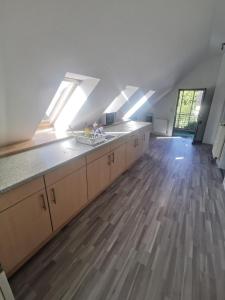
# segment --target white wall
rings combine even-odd
[[[162,90],[172,86],[199,58],[206,53],[211,27],[213,0],[150,0],[119,0],[111,1],[99,0],[65,1],[53,0],[38,1],[30,0],[0,0],[1,21],[4,34],[1,44],[5,72],[4,77],[6,95],[7,115],[6,125],[7,133],[7,143],[23,140],[31,137],[44,114],[66,72],[90,76],[101,80],[78,115],[73,125],[78,126],[83,125],[85,121],[91,121],[97,118],[108,105],[121,91],[127,84],[139,87],[144,91],[149,89]],[[3,135],[0,135],[0,144],[4,143]],[[0,111],[5,110],[1,104]],[[4,1],[5,7],[1,6]]]
[[[169,121],[168,136],[172,135],[173,126],[175,114],[178,95],[178,90],[188,88],[186,89],[197,88],[207,88],[207,97],[213,97],[213,91],[215,87],[221,60],[221,56],[214,56],[202,62],[193,69],[186,77],[182,79],[170,93],[152,106],[150,107],[149,112],[153,114],[155,118],[165,119]],[[151,100],[149,103],[151,104]]]
[[[225,97],[225,53],[222,58],[222,62],[220,68],[218,78],[216,83],[216,87],[210,112],[206,129],[204,138],[204,142],[206,143],[213,144],[216,136],[217,128],[219,124],[222,112],[224,107]]]
[[[6,141],[7,132],[6,129],[6,121],[7,115],[5,101],[5,94],[3,80],[4,80],[3,75],[3,64],[1,54],[0,52],[0,137],[1,137],[0,141],[0,145],[5,143]]]
[[[5,99],[5,94],[4,75],[4,66],[2,53],[2,49],[0,47],[0,145],[6,143],[7,132],[6,123],[7,119],[7,115]],[[2,13],[0,9],[0,41],[3,41],[2,24]]]
[[[215,3],[214,10],[214,14],[212,22],[212,33],[210,39],[210,48],[213,49],[219,49],[221,46],[222,42],[224,42],[225,40],[225,20],[224,16],[225,8],[225,1],[223,0],[214,0],[214,5]]]

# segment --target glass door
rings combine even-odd
[[[175,119],[173,133],[175,135],[181,135],[193,137],[196,131],[198,123],[198,119],[203,97],[204,99],[205,89],[201,89],[187,90],[181,89],[183,90],[179,90],[179,94],[178,99]]]

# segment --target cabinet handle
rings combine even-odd
[[[110,167],[111,163],[111,155],[108,155],[108,164]]]
[[[42,200],[42,206],[44,210],[47,210],[45,199],[44,194],[41,194],[40,196]]]
[[[138,145],[138,139],[135,139],[135,147],[139,146]]]
[[[56,200],[55,189],[53,188],[51,189],[52,195],[52,200],[56,205]]]
[[[114,152],[113,151],[112,156],[112,161],[114,164],[115,158]]]

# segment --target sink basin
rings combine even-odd
[[[116,135],[108,133],[106,133],[106,134],[94,137],[88,137],[83,134],[78,135],[76,136],[76,140],[78,143],[85,144],[91,146],[98,146],[98,145],[106,142],[115,138],[116,138]]]
[[[99,146],[97,145],[103,144],[105,143],[121,136],[121,132],[114,132],[109,131],[104,133],[103,135],[94,137],[89,137],[85,136],[83,131],[75,132],[74,131],[74,136],[77,143],[84,144],[94,147]]]
[[[110,140],[116,138],[116,136],[111,134],[106,134],[105,137],[106,140]]]

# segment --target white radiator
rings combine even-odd
[[[161,119],[155,118],[153,120],[153,131],[156,135],[157,134],[167,135],[168,131],[168,120]]]
[[[215,141],[213,145],[212,154],[214,159],[215,158],[220,159],[223,149],[225,141],[225,124],[222,124],[218,127],[216,136]]]

